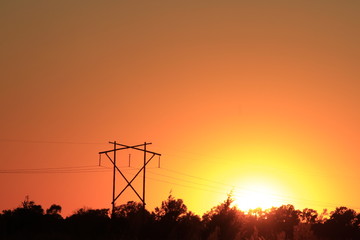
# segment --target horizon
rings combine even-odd
[[[246,215],[253,215],[255,210],[255,212],[260,211],[266,213],[285,207],[292,206],[294,210],[302,212],[306,210],[314,210],[319,216],[325,220],[329,220],[330,215],[340,208],[344,208],[358,212],[354,209],[350,208],[346,206],[336,206],[333,210],[324,208],[320,211],[310,208],[299,209],[295,206],[291,204],[282,204],[278,206],[273,206],[266,208],[259,207],[255,208],[242,209],[237,205],[236,200],[230,192],[226,198],[222,201],[213,206],[209,209],[201,214],[193,211],[187,207],[186,202],[180,197],[175,196],[170,193],[167,198],[162,200],[160,204],[152,209],[149,209],[145,207],[145,211],[151,213],[155,213],[157,208],[162,208],[162,203],[167,202],[171,198],[177,201],[181,200],[183,204],[186,208],[186,211],[200,217],[201,220],[207,214],[213,211],[218,207],[224,204],[230,199],[230,208],[243,213]],[[24,208],[24,203],[26,202],[34,205],[39,206],[44,210],[43,214],[54,205],[61,207],[57,212],[63,219],[70,217],[79,213],[79,211],[100,210],[107,210],[107,215],[111,218],[112,212],[111,207],[107,208],[93,208],[88,206],[84,206],[80,208],[73,209],[70,214],[65,215],[62,208],[61,204],[54,203],[48,206],[49,207],[45,207],[40,203],[35,201],[29,196],[25,196],[23,200],[16,207],[9,209],[0,209],[1,210],[0,214],[4,214],[8,211],[14,211],[17,209]],[[132,203],[143,205],[140,201],[139,201],[130,200],[125,203],[119,204],[115,206],[118,207],[125,206]]]

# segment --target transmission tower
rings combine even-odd
[[[99,152],[100,158],[101,160],[101,155],[104,153],[113,165],[113,176],[112,183],[113,187],[112,194],[112,217],[115,209],[115,203],[117,199],[121,196],[128,187],[130,187],[141,201],[143,205],[144,211],[146,206],[145,198],[145,194],[146,166],[155,156],[159,156],[159,161],[158,165],[160,168],[160,158],[161,154],[157,153],[147,150],[146,146],[152,144],[145,142],[143,144],[135,145],[131,146],[118,143],[116,141],[108,143],[113,145],[113,149],[105,151]],[[116,152],[126,149],[134,149],[143,152],[143,165],[133,177],[130,181],[116,165]],[[117,171],[128,184],[120,191],[120,193],[116,195],[116,175]],[[132,184],[134,180],[138,177],[141,172],[143,177],[142,186],[142,197]],[[113,153],[112,157],[108,156],[111,152]]]

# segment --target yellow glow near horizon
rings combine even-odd
[[[245,188],[239,192],[235,192],[234,197],[234,204],[240,209],[244,211],[249,211],[250,209],[254,209],[258,208],[267,209],[273,207],[277,207],[283,204],[283,203],[280,197],[281,193],[276,187],[271,185],[267,183],[252,182],[247,184]]]

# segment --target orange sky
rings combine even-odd
[[[82,173],[71,167],[72,173],[62,173],[64,167],[95,166],[98,162],[98,152],[113,148],[106,142],[115,140],[125,144],[140,144],[146,141],[154,143],[148,149],[161,153],[161,168],[157,169],[157,158],[153,161],[148,173],[147,190],[148,210],[158,207],[171,191],[175,197],[183,198],[189,209],[200,214],[221,202],[232,189],[240,207],[245,196],[255,191],[254,186],[269,188],[268,198],[274,197],[280,202],[294,204],[296,208],[332,209],[342,204],[360,211],[360,196],[358,192],[360,98],[359,59],[360,25],[358,1],[228,1],[86,1],[86,5],[81,1],[0,1],[0,111],[0,193],[0,210],[17,207],[27,194],[46,209],[51,203],[61,204],[65,216],[83,206],[98,208],[111,207],[111,171]],[[133,154],[133,164],[141,163],[142,157],[126,150],[120,157],[126,167],[128,154]],[[42,169],[41,173],[3,173],[12,169]],[[118,203],[136,199],[133,194],[127,193]],[[62,168],[56,173],[48,173],[42,168]],[[124,171],[130,174],[134,171],[124,167]],[[109,163],[104,160],[104,167],[110,167]]]

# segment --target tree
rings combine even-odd
[[[156,207],[155,210],[155,214],[156,220],[166,221],[172,223],[178,221],[181,216],[187,213],[187,208],[182,199],[176,199],[170,194],[167,199],[166,201],[163,201],[160,208]]]
[[[347,207],[339,207],[331,214],[330,219],[325,223],[329,225],[329,226],[331,230],[328,232],[331,232],[333,237],[337,239],[341,239],[341,237],[344,239],[355,239],[355,237],[358,233],[359,229],[358,230],[358,226],[356,226],[356,222],[358,221],[356,212],[352,209],[348,209]]]
[[[46,210],[46,215],[49,216],[50,216],[57,219],[62,219],[62,216],[60,215],[62,208],[60,205],[52,204],[49,209]]]
[[[129,201],[125,204],[123,204],[119,206],[116,206],[114,210],[113,217],[118,218],[130,218],[137,215],[142,214],[143,210],[143,204],[132,201]]]
[[[107,230],[107,227],[110,221],[109,214],[109,209],[95,209],[81,208],[72,215],[65,220],[67,228],[70,234],[74,235],[78,238],[84,237],[85,238],[99,236],[101,236],[105,234]]]
[[[312,209],[306,208],[299,214],[299,215],[301,222],[304,223],[315,224],[317,221],[318,215],[317,211]]]
[[[242,224],[244,216],[244,213],[239,210],[235,207],[231,207],[233,200],[231,194],[229,194],[226,200],[221,204],[213,208],[208,212],[203,215],[203,223],[205,228],[204,233],[204,239],[218,239],[222,240],[231,239],[236,239],[241,237]]]
[[[34,201],[30,201],[27,195],[24,200],[19,207],[13,210],[4,210],[3,212],[2,221],[6,229],[3,230],[10,235],[28,236],[29,237],[37,234],[43,230],[43,216],[44,211],[41,205],[36,205]]]
[[[262,239],[260,234],[258,230],[262,228],[261,224],[262,224],[264,220],[266,215],[266,211],[262,210],[262,208],[258,208],[254,209],[250,209],[246,215],[244,217],[244,222],[242,226],[242,236],[246,239],[254,239],[259,240],[257,239]]]
[[[29,196],[26,196],[24,201],[21,203],[22,207],[15,209],[15,213],[16,212],[20,214],[33,215],[33,216],[37,215],[39,216],[44,214],[44,211],[41,205],[36,205],[34,201],[30,201],[29,198]]]
[[[147,210],[143,208],[143,205],[144,204],[132,201],[128,201],[127,203],[115,207],[114,212],[112,216],[112,232],[117,234],[121,236],[126,239],[132,239],[141,238],[149,231],[145,228],[151,220],[151,215]]]
[[[308,223],[300,222],[298,225],[294,226],[294,232],[293,239],[296,240],[315,240],[317,239],[312,229],[313,224],[312,223]]]
[[[61,213],[62,207],[60,205],[52,204],[49,209],[46,210],[46,214],[50,215],[54,215],[59,214]]]
[[[195,239],[200,239],[202,228],[201,220],[199,216],[195,214],[190,211],[185,214],[181,216],[178,222],[177,235],[178,239],[184,239],[188,240]]]
[[[345,207],[339,207],[334,210],[336,211],[331,212],[330,218],[323,222],[320,222],[314,225],[313,227],[315,234],[321,238],[337,240],[345,240],[360,239],[359,222],[359,215],[352,209]]]
[[[154,238],[165,239],[178,239],[178,236],[180,236],[180,225],[179,223],[182,217],[186,215],[187,211],[187,208],[182,199],[176,199],[170,194],[166,200],[162,202],[161,207],[156,207],[154,212],[152,213],[155,221],[154,226]]]
[[[268,212],[267,217],[267,225],[271,228],[273,233],[272,236],[277,235],[282,233],[282,231],[285,235],[284,238],[287,239],[293,239],[293,235],[294,227],[295,226],[300,222],[300,212],[299,210],[295,210],[294,206],[290,204],[286,205],[283,205],[277,208],[273,208]]]

